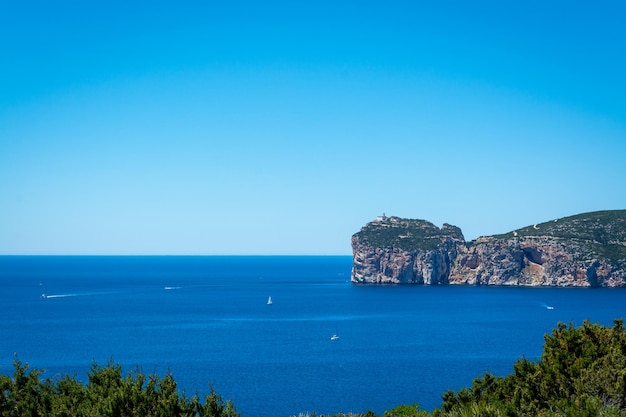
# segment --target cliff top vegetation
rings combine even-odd
[[[430,250],[434,249],[444,241],[450,239],[460,241],[465,241],[461,231],[458,227],[447,224],[445,224],[440,228],[425,220],[400,218],[393,216],[367,223],[359,232],[352,236],[363,244],[373,247],[382,248],[395,248],[407,251],[415,250],[417,248],[424,250]]]
[[[626,264],[626,210],[606,210],[579,214],[524,227],[504,234],[493,236],[498,239],[508,239],[534,237],[547,237],[559,239],[567,239],[584,249],[590,258],[596,257],[606,259],[621,264]]]
[[[585,255],[585,260],[604,259],[626,268],[626,210],[607,210],[580,214],[531,225],[502,234],[484,237],[488,239],[500,239],[504,240],[542,237],[558,239],[566,239],[579,248],[576,252]],[[465,242],[461,229],[445,223],[441,228],[426,220],[401,218],[393,216],[370,222],[352,236],[361,244],[376,248],[387,249],[397,249],[405,251],[422,250],[434,250],[443,242],[449,239]],[[478,243],[480,239],[468,243],[469,245]]]
[[[504,234],[497,235],[494,237],[504,238],[508,238],[516,236],[550,236],[559,238],[587,240],[605,244],[620,243],[626,243],[626,210],[606,210],[579,214],[524,227]]]

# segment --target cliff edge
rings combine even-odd
[[[529,226],[505,234],[482,237],[466,243],[460,228],[447,224],[439,228],[428,221],[384,216],[367,224],[352,236],[353,264],[351,279],[353,283],[366,284],[445,284],[580,287],[626,287],[626,210],[614,210],[580,214]]]

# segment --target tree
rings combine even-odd
[[[42,372],[15,360],[13,378],[0,373],[0,416],[5,417],[39,416],[64,417],[206,417],[239,417],[232,402],[223,400],[212,388],[204,403],[195,394],[191,399],[178,391],[176,383],[170,371],[161,379],[156,375],[147,375],[138,369],[124,377],[120,365],[110,362],[105,367],[93,363],[88,374],[88,383],[83,385],[73,377],[67,375],[55,381],[50,379],[41,380]]]
[[[559,323],[550,335],[546,335],[541,360],[534,362],[523,358],[514,363],[514,373],[501,379],[488,374],[474,380],[473,385],[456,393],[449,391],[443,395],[442,410],[435,410],[434,416],[453,416],[479,407],[493,408],[491,412],[483,410],[480,415],[503,413],[509,416],[548,416],[552,415],[569,416],[626,415],[626,335],[622,320],[616,320],[612,329],[585,321],[580,327]]]

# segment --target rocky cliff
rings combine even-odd
[[[352,237],[353,258],[352,281],[358,283],[406,283],[429,284],[447,284],[451,273],[451,267],[459,255],[459,248],[465,249],[465,242],[461,229],[445,223],[441,229],[426,220],[403,219],[396,217],[390,217],[369,223]]]
[[[352,236],[353,259],[352,282],[363,283],[458,284],[481,285],[545,286],[596,287],[626,287],[626,210],[587,213],[533,225],[500,235],[482,237],[471,242],[466,242],[459,227],[445,224],[440,228],[425,220],[404,219],[395,217],[383,218],[369,223]]]

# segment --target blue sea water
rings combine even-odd
[[[544,336],[560,322],[579,324],[585,319],[607,325],[626,315],[626,289],[519,288],[447,286],[356,286],[350,283],[351,257],[28,257],[3,256],[0,262],[0,372],[11,374],[14,357],[44,371],[45,378],[69,374],[86,381],[86,373],[93,361],[105,366],[111,359],[129,372],[139,366],[144,372],[162,375],[169,370],[187,395],[209,393],[209,383],[224,399],[231,399],[244,417],[287,417],[310,411],[321,413],[383,411],[401,404],[419,403],[429,411],[441,404],[441,393],[471,385],[473,379],[487,371],[500,375],[511,373],[514,362],[523,356],[535,360],[541,353]],[[337,332],[340,340],[329,340]]]

